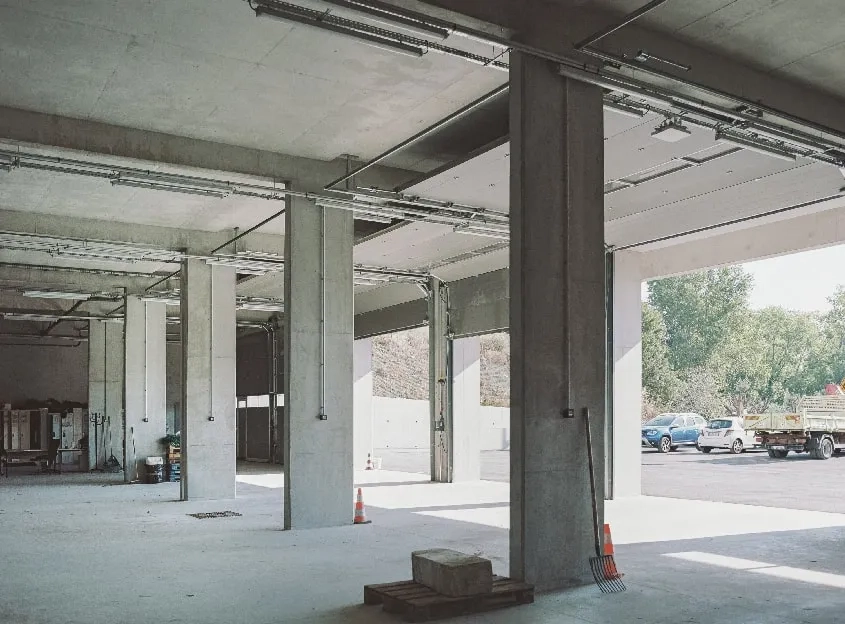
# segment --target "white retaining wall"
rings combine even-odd
[[[402,449],[428,449],[430,442],[429,401],[379,397],[373,398],[373,447],[377,449],[381,448]],[[481,450],[502,450],[509,449],[510,440],[509,421],[509,408],[482,406],[480,411],[481,417],[480,427],[481,443]],[[456,413],[455,418],[461,417]]]

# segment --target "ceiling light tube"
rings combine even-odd
[[[372,47],[413,57],[420,57],[425,53],[422,48],[405,44],[400,42],[339,26],[325,20],[318,21],[309,17],[279,5],[280,3],[268,4],[260,3],[253,8],[257,16],[265,16],[318,28],[355,39]],[[298,8],[293,5],[284,3],[287,7]]]
[[[168,191],[172,192],[218,198],[225,198],[229,193],[213,189],[207,189],[195,187],[181,186],[138,180],[121,179],[117,178],[111,181],[112,186],[122,186],[154,190]]]
[[[84,301],[89,299],[92,295],[89,293],[58,291],[34,290],[27,290],[22,293],[23,297],[35,298],[58,299],[64,299]]]
[[[394,26],[421,36],[434,36],[445,40],[450,34],[449,30],[397,14],[391,11],[352,0],[324,0],[324,2],[349,9],[372,16],[375,22]]]
[[[743,148],[764,155],[791,162],[796,160],[796,155],[784,149],[780,149],[776,147],[756,141],[721,131],[715,132],[715,140],[723,142]]]

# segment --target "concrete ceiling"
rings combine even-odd
[[[368,159],[506,81],[507,74],[443,55],[428,54],[421,58],[409,58],[310,27],[256,17],[245,2],[238,0],[143,0],[128,2],[97,0],[55,3],[45,0],[0,0],[0,35],[4,57],[0,69],[0,105],[327,160],[349,153]],[[412,152],[394,160],[396,166],[430,168],[438,163]],[[490,46],[465,42],[485,55],[494,52]],[[321,3],[306,0],[302,3],[326,9]]]
[[[718,52],[739,62],[840,97],[845,98],[845,73],[841,72],[845,55],[845,30],[843,26],[843,5],[841,0],[670,0],[642,18],[638,23],[652,29],[669,33],[675,38]],[[643,6],[643,0],[590,0],[589,5],[627,14]],[[557,0],[562,4],[573,4],[568,0]]]

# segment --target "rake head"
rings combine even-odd
[[[625,591],[626,587],[621,579],[622,575],[617,569],[613,555],[606,555],[590,558],[589,562],[596,583],[603,593],[613,593]]]

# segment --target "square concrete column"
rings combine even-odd
[[[452,383],[452,439],[453,459],[452,482],[479,480],[481,476],[481,445],[480,338],[476,336],[452,340],[452,361],[451,365]]]
[[[125,455],[127,459],[126,481],[144,479],[144,464],[147,457],[162,455],[163,449],[161,440],[166,433],[166,304],[159,302],[144,302],[137,294],[126,297],[125,311],[125,374],[126,444]]]
[[[89,465],[91,469],[102,468],[107,460],[113,455],[125,470],[124,437],[124,325],[116,322],[89,321],[89,425],[88,429],[89,447]],[[124,470],[125,479],[129,471]]]
[[[201,260],[186,260],[182,267],[181,297],[182,365],[182,407],[181,440],[182,447],[181,494],[183,500],[226,499],[235,497],[236,457],[236,393],[235,364],[236,359],[235,268],[208,264]]]
[[[431,434],[430,439],[431,481],[450,483],[453,477],[453,443],[450,359],[451,361],[448,320],[449,306],[449,295],[448,286],[436,278],[430,278],[429,283],[428,314],[429,336],[429,397]]]
[[[285,529],[313,528],[351,524],[353,514],[353,240],[353,217],[349,211],[318,208],[309,200],[293,198],[286,213],[285,246],[285,314],[284,371],[285,413],[283,438],[285,475],[284,522]]]
[[[91,469],[102,467],[104,445],[99,444],[95,445],[95,432],[98,439],[100,434],[96,424],[105,415],[106,391],[106,323],[93,320],[89,322],[88,341],[88,414],[89,418],[88,433],[89,442],[88,451],[88,464]]]
[[[353,429],[354,450],[353,459],[353,470],[365,470],[368,456],[373,450],[373,384],[372,361],[372,338],[365,338],[354,341],[353,350],[353,378],[354,382]]]
[[[610,469],[611,475],[609,499],[641,495],[641,451],[640,447],[642,396],[642,300],[641,293],[642,277],[639,251],[628,251],[614,252],[612,261],[613,271],[613,312],[612,323],[613,345],[612,416],[610,420]]]
[[[510,574],[545,590],[593,582],[588,560],[594,553],[584,410],[590,411],[599,493],[599,522],[603,522],[604,428],[606,360],[602,94],[599,88],[560,77],[556,64],[519,53],[512,53],[510,71],[511,246],[510,251],[511,414],[511,485]],[[573,409],[574,418],[565,417]]]

